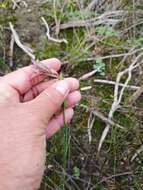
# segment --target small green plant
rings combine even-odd
[[[73,174],[76,179],[79,179],[80,175],[80,170],[76,165],[73,169]]]
[[[14,15],[14,10],[12,8],[12,2],[10,0],[6,0],[2,2],[0,2],[0,26],[6,25],[9,21],[13,21],[13,23],[16,19]]]
[[[70,17],[68,18],[71,18],[75,20],[84,19],[89,19],[90,18],[91,20],[91,17],[95,17],[97,15],[96,12],[86,11],[88,10],[84,10],[80,11],[82,10],[77,10],[73,12],[70,12],[68,16]]]
[[[111,27],[107,26],[101,26],[97,28],[96,29],[97,35],[109,37],[118,37],[119,35],[119,33]]]
[[[98,73],[103,76],[105,75],[105,64],[102,59],[102,57],[101,59],[100,57],[96,59],[96,64],[93,65],[93,67],[96,71],[97,70]]]
[[[9,1],[3,1],[5,2],[0,2],[0,8],[3,9],[7,9],[9,7],[10,3]]]
[[[127,40],[127,42],[129,45],[130,46],[134,46],[132,45],[136,46],[141,47],[143,46],[143,37],[138,37],[140,38],[135,38]]]

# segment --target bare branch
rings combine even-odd
[[[94,82],[96,83],[107,84],[112,85],[116,85],[116,82],[114,81],[105,80],[99,79],[95,79]],[[141,87],[132,85],[127,85],[126,88],[128,88],[130,90],[137,90]],[[122,83],[119,83],[120,88],[121,87],[124,87],[126,85]]]
[[[19,8],[21,7],[17,4],[22,3],[27,9],[28,5],[24,0],[11,0],[13,3],[13,9]]]
[[[92,89],[92,86],[88,86],[80,88],[81,91],[86,91]]]
[[[111,12],[106,12],[98,17],[92,18],[93,19],[81,20],[76,20],[78,21],[73,20],[66,23],[60,25],[60,29],[65,29],[79,27],[93,27],[101,25],[110,25],[114,26],[123,20],[123,17],[128,13],[125,11],[109,11]]]
[[[90,72],[85,74],[78,79],[80,80],[86,80],[91,77],[96,73],[97,73],[97,70],[96,69]]]
[[[143,145],[141,145],[141,146],[132,157],[131,160],[132,163],[136,158],[143,150]]]
[[[37,71],[42,73],[46,75],[44,76],[48,76],[54,78],[58,78],[58,76],[59,76],[57,72],[43,64],[38,60],[36,60],[36,58],[34,54],[33,55],[33,50],[30,48],[22,44],[18,35],[13,26],[11,22],[9,24],[15,41],[18,46],[19,47],[30,57],[32,62],[34,65],[35,72]]]
[[[30,48],[22,44],[18,35],[14,28],[13,24],[10,22],[9,21],[9,25],[13,35],[15,41],[18,47],[19,47],[33,60],[35,60],[35,55],[33,54],[33,50]]]
[[[11,68],[13,65],[13,56],[14,42],[15,42],[13,34],[11,36],[10,47],[9,58],[10,56],[9,60],[9,64]]]
[[[90,144],[92,140],[92,136],[91,131],[93,127],[95,120],[95,116],[92,112],[91,110],[90,115],[88,121],[87,130],[89,141]]]
[[[47,30],[46,34],[49,40],[55,42],[59,43],[63,43],[63,42],[67,44],[68,43],[66,39],[56,39],[50,36],[50,32],[48,24],[45,19],[46,18],[42,17],[41,18]]]
[[[143,57],[143,53],[140,53],[135,59],[129,67],[129,68],[126,69],[121,72],[118,73],[116,80],[116,82],[114,90],[114,98],[110,111],[108,115],[108,119],[112,119],[113,116],[115,112],[119,107],[120,104],[125,90],[128,84],[131,79],[132,75],[132,71],[140,65],[140,62],[139,62],[142,57]],[[105,128],[103,132],[99,143],[98,150],[99,151],[100,151],[103,143],[108,133],[110,128],[110,124],[108,124]],[[119,90],[119,85],[121,78],[126,74],[128,74],[128,76],[125,82],[123,87],[122,87],[120,91]]]
[[[143,85],[138,89],[137,90],[129,99],[128,104],[132,105],[135,101],[136,103],[136,100],[140,97],[143,92]]]
[[[143,49],[143,48],[135,49],[137,47],[135,47],[131,49],[132,50],[127,53],[117,54],[116,54],[104,56],[102,56],[104,57],[100,56],[100,59],[104,60],[108,59],[117,58],[123,57],[127,58],[127,56],[130,56],[136,54],[138,52],[142,51]],[[87,61],[96,61],[97,59],[97,57],[88,57],[90,58],[83,59],[79,59],[78,62]],[[124,62],[124,59],[123,60]]]
[[[11,0],[13,4],[13,9],[19,8],[19,6],[15,0]]]
[[[100,121],[102,121],[106,124],[110,124],[111,126],[115,126],[121,129],[125,130],[125,128],[124,127],[120,125],[115,123],[115,122],[110,119],[109,119],[103,115],[100,111],[93,109],[88,108],[88,106],[81,104],[79,106],[85,109],[87,110],[85,111],[92,111],[93,114],[100,119],[102,120]]]
[[[108,177],[106,177],[97,183],[100,184],[109,180],[110,179],[117,177],[125,176],[128,175],[132,175],[134,173],[130,172],[126,172],[122,173],[119,173],[112,175]]]

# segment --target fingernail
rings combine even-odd
[[[63,79],[62,81],[60,81],[53,85],[54,88],[60,93],[65,96],[67,96],[69,92],[69,90],[67,82],[66,83]]]

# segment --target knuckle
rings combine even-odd
[[[63,101],[63,95],[59,93],[56,91],[54,90],[56,89],[52,89],[50,92],[50,93],[47,91],[45,91],[45,95],[48,96],[50,105],[52,106],[50,107],[59,108],[60,107]]]

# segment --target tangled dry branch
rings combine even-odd
[[[13,24],[10,22],[9,24],[11,31],[13,35],[13,37],[15,41],[18,46],[19,47],[33,60],[35,60],[35,55],[33,54],[33,50],[30,48],[21,43],[19,36],[14,28]]]
[[[66,43],[67,44],[68,43],[66,39],[56,39],[50,36],[50,31],[49,26],[44,17],[41,17],[42,20],[47,30],[46,34],[48,39],[51,41],[59,43]]]
[[[116,82],[114,90],[114,99],[110,110],[108,116],[109,119],[111,120],[113,116],[116,111],[120,106],[120,104],[122,100],[124,93],[124,92],[126,89],[128,84],[132,77],[132,71],[139,66],[142,62],[140,61],[143,56],[143,52],[141,52],[135,59],[128,68],[117,74]],[[111,125],[108,124],[105,128],[103,132],[99,143],[98,150],[99,151],[100,151],[102,146],[109,131]],[[124,84],[121,89],[122,90],[119,90],[120,82],[122,77],[126,75],[127,74],[128,76]]]
[[[126,16],[128,12],[126,11],[121,10],[117,11],[112,11],[106,12],[99,16],[91,19],[83,20],[73,20],[66,23],[64,23],[60,25],[60,29],[65,29],[79,27],[93,27],[101,25],[110,25],[114,26],[122,21],[125,16]]]

